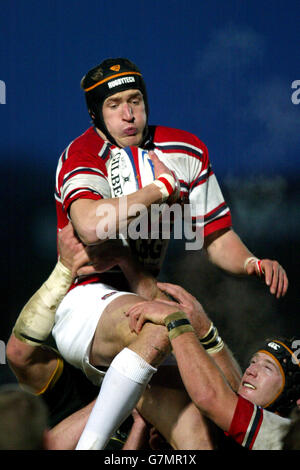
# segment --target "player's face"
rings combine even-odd
[[[259,352],[254,355],[251,360],[249,365],[244,374],[238,391],[239,395],[258,405],[263,407],[272,402],[281,391],[283,384],[283,379],[278,365],[272,357],[265,353]]]
[[[123,148],[127,146],[137,146],[141,143],[146,122],[146,115],[144,102],[142,93],[138,90],[127,90],[114,94],[106,99],[103,104],[103,116],[105,124],[109,132],[114,138],[118,145]]]

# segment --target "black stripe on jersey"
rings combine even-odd
[[[106,147],[103,152],[101,152],[100,156],[102,160],[106,160],[108,158],[110,151],[110,146],[107,142]]]
[[[226,203],[224,202],[222,205],[210,214],[206,216],[204,216],[204,221],[207,222],[213,219],[219,215],[222,212],[226,209],[228,209],[228,207]]]
[[[160,145],[156,143],[154,143],[156,148],[160,149],[161,151],[166,150],[173,150],[175,151],[182,150],[182,151],[191,153],[198,157],[202,160],[203,158],[203,152],[195,150],[194,148],[189,147],[185,145]]]
[[[204,216],[204,218],[203,218],[205,223],[212,221],[215,217],[216,219],[218,215],[228,208],[227,204],[224,202],[223,204],[211,213],[208,215]],[[197,217],[192,217],[192,222],[194,225],[197,221]]]
[[[189,184],[183,181],[179,180],[180,184],[181,189],[182,188],[186,188],[184,189],[189,190]]]
[[[59,192],[55,189],[54,194],[55,197],[59,199],[61,198],[61,196]]]
[[[255,415],[250,429],[248,433],[248,436],[244,445],[245,448],[250,448],[252,443],[252,441],[257,430],[257,427],[259,423],[261,417],[262,411],[259,407],[255,406],[256,410],[255,411]]]
[[[82,167],[84,168],[79,168],[75,169],[69,173],[69,174],[64,177],[62,185],[64,185],[66,182],[67,181],[75,175],[77,174],[81,174],[82,173],[84,175],[93,174],[104,178],[104,174],[99,170],[98,171],[92,168],[86,167]]]
[[[67,195],[64,202],[65,202],[72,197],[78,192],[87,191],[97,195],[103,198],[103,196],[98,192],[88,187],[80,187],[70,191]]]
[[[62,154],[61,159],[63,163],[65,162],[67,158],[66,155],[66,149]]]
[[[192,190],[195,187],[207,180],[213,173],[211,166],[209,166],[206,173],[202,175],[193,182],[190,189]]]

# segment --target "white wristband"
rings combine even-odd
[[[246,259],[244,264],[244,268],[245,272],[246,270],[247,265],[251,262],[255,263],[257,272],[260,277],[261,277],[263,273],[264,275],[264,271],[262,267],[261,266],[261,259],[260,259],[256,257],[250,257]]]
[[[175,179],[172,175],[168,174],[162,174],[155,180],[152,182],[160,189],[162,196],[162,200],[163,202],[167,200],[171,195],[175,189],[176,183]]]
[[[252,257],[249,257],[245,260],[244,265],[244,269],[246,272],[246,268],[249,263],[252,262],[256,263],[258,260],[258,258],[254,256],[250,256]]]

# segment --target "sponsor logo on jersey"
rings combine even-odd
[[[110,292],[101,297],[101,300],[104,300],[117,293],[117,291],[112,291],[114,292]]]
[[[119,173],[120,159],[120,152],[119,152],[112,158],[111,163],[111,184],[114,197],[117,197],[122,196],[123,192],[122,190],[120,177]]]
[[[129,77],[124,77],[118,78],[109,82],[108,81],[108,86],[110,89],[124,84],[129,83],[135,82],[135,78],[133,77],[127,76]]]

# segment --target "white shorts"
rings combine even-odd
[[[127,292],[117,291],[110,286],[99,283],[93,283],[76,287],[67,294],[62,301],[57,310],[55,318],[55,324],[53,328],[52,333],[57,345],[59,351],[65,360],[77,368],[82,369],[86,376],[96,385],[100,385],[104,376],[105,372],[99,370],[90,364],[89,360],[89,356],[91,345],[98,322],[104,310],[108,304],[118,297],[124,295],[131,295]]]

